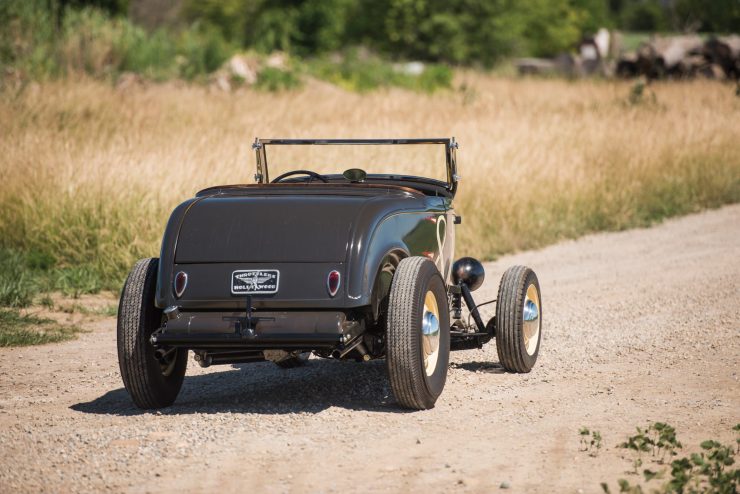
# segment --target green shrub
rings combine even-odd
[[[300,78],[295,71],[288,69],[282,69],[271,67],[265,67],[259,72],[256,85],[258,89],[270,91],[278,91],[297,88],[302,84]]]
[[[423,72],[419,75],[407,73],[402,66],[392,64],[374,55],[364,54],[357,50],[347,50],[338,61],[327,58],[316,59],[308,62],[308,71],[314,76],[353,91],[364,92],[384,87],[400,87],[412,90],[430,92],[451,87],[453,75],[452,69],[445,65],[439,64],[425,64]]]
[[[234,52],[233,47],[225,41],[219,30],[201,23],[178,29],[158,29],[150,33],[123,17],[112,17],[107,11],[96,8],[66,8],[59,19],[43,0],[7,0],[0,5],[0,67],[9,66],[35,79],[80,73],[102,78],[112,78],[124,71],[136,72],[156,81],[178,77],[190,79],[215,71]]]

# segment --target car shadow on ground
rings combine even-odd
[[[473,361],[474,362],[452,363],[450,364],[450,368],[464,370],[472,372],[482,372],[496,374],[506,374],[507,372],[500,363],[487,362]]]
[[[365,363],[346,362],[312,359],[305,367],[294,369],[282,369],[269,362],[226,366],[214,372],[193,376],[186,376],[181,392],[173,406],[156,411],[136,409],[124,387],[112,390],[91,401],[71,405],[72,410],[92,414],[128,416],[141,414],[156,413],[176,415],[202,413],[246,413],[269,414],[316,413],[331,407],[387,413],[402,413],[409,412],[398,406],[392,394],[386,372],[384,360]]]

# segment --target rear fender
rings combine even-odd
[[[155,299],[155,306],[162,309],[170,305],[174,302],[173,294],[171,289],[174,277],[173,268],[177,241],[181,225],[186,213],[192,205],[199,201],[202,198],[194,198],[186,201],[177,206],[171,214],[166,227],[161,246],[160,259],[158,270],[157,283]]]

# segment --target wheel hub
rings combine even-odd
[[[425,372],[427,376],[431,376],[435,371],[439,354],[440,325],[439,320],[439,311],[436,299],[432,291],[427,291],[424,302],[424,308],[422,318],[422,344]]]
[[[540,326],[540,316],[539,295],[535,284],[530,284],[527,289],[523,306],[523,332],[525,347],[528,354],[532,356],[536,352],[539,338]]]

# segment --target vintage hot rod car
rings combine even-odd
[[[499,285],[495,316],[485,325],[471,294],[484,282],[484,267],[472,257],[453,262],[456,225],[462,223],[452,204],[457,188],[456,140],[444,139],[332,140],[257,139],[254,144],[257,163],[256,184],[218,186],[203,190],[174,209],[164,233],[160,257],[138,261],[124,284],[120,301],[117,330],[118,356],[122,379],[135,404],[142,408],[166,407],[174,403],[183,381],[190,349],[201,366],[268,361],[286,368],[302,365],[311,353],[320,357],[364,361],[385,358],[391,389],[400,406],[415,409],[432,408],[445,385],[450,350],[479,348],[495,337],[500,364],[510,372],[529,372],[539,353],[542,318],[540,288],[534,271],[519,265],[506,270]],[[341,173],[320,173],[305,169],[293,170],[270,179],[267,149],[305,150],[332,146],[437,146],[440,170],[446,179],[423,178],[410,173],[377,173],[352,167]]]

